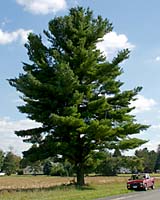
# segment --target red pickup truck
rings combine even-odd
[[[149,174],[133,174],[129,180],[127,182],[127,189],[130,190],[137,190],[139,189],[147,191],[149,188],[154,189],[155,178],[151,178]]]

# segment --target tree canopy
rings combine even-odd
[[[20,93],[25,105],[18,106],[19,112],[27,114],[28,118],[37,122],[41,123],[41,127],[26,130],[16,131],[17,136],[25,137],[24,141],[34,144],[29,150],[24,152],[24,156],[28,157],[32,160],[44,159],[48,157],[54,157],[58,159],[67,160],[74,165],[77,175],[77,182],[79,186],[84,184],[85,165],[89,158],[93,157],[94,152],[104,149],[119,149],[121,150],[132,149],[141,145],[147,141],[130,137],[134,134],[138,134],[149,126],[137,123],[135,117],[130,112],[135,108],[131,108],[130,103],[136,99],[136,95],[141,91],[141,86],[130,90],[122,91],[121,87],[124,83],[117,79],[123,72],[120,64],[129,57],[129,50],[126,49],[119,52],[113,60],[109,61],[97,47],[97,43],[103,40],[103,36],[113,30],[112,24],[106,19],[104,19],[100,16],[94,17],[92,10],[79,7],[75,8],[71,8],[68,15],[61,17],[56,17],[49,22],[48,30],[43,31],[48,41],[43,41],[42,36],[31,33],[28,38],[28,43],[24,45],[28,51],[29,63],[23,63],[23,71],[17,78],[9,79],[10,85],[16,88]]]
[[[2,171],[4,171],[7,175],[11,175],[12,173],[16,173],[18,171],[20,163],[21,158],[10,151],[5,155],[3,162]]]
[[[142,158],[143,159],[144,171],[147,172],[154,172],[155,170],[155,166],[157,163],[157,156],[159,155],[158,151],[157,154],[154,150],[150,151],[146,148],[142,149],[140,149],[135,151],[135,155],[139,158]]]

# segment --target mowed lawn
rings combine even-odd
[[[131,191],[126,190],[126,182],[128,178],[124,176],[110,177],[86,177],[87,186],[81,188],[76,188],[73,185],[69,186],[68,185],[73,178],[52,177],[42,176],[5,176],[0,178],[0,199],[7,200],[83,200],[89,200],[98,198],[102,197],[111,196],[117,194],[127,193]],[[160,187],[160,179],[158,176],[156,179],[156,187]]]

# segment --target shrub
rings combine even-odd
[[[23,169],[19,169],[18,171],[17,169],[17,174],[19,175],[23,175],[24,174]]]
[[[51,169],[50,175],[53,176],[65,176],[66,174],[65,170],[62,164],[58,163],[57,165],[57,163],[53,165]]]

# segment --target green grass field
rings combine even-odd
[[[128,177],[124,176],[112,177],[86,177],[87,186],[80,189],[73,186],[65,186],[70,180],[66,178],[53,177],[39,176],[34,177],[32,176],[12,176],[10,177],[0,177],[0,199],[7,200],[83,200],[92,200],[98,198],[110,196],[118,194],[126,193],[131,192],[126,189],[126,182]],[[160,187],[160,179],[158,176],[156,179],[156,187]]]

